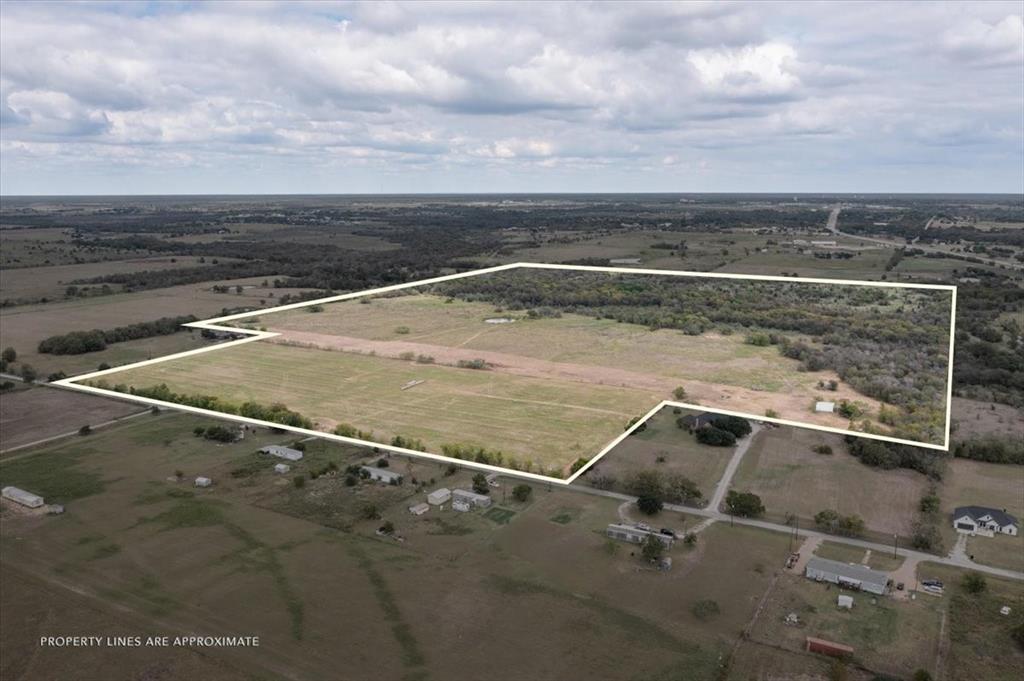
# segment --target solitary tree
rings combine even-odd
[[[979,594],[983,592],[987,589],[987,583],[985,577],[981,573],[975,572],[968,572],[962,579],[962,586],[969,594]]]
[[[641,546],[641,552],[643,557],[647,560],[653,562],[661,558],[664,552],[665,547],[662,541],[652,534],[649,534],[644,540]]]
[[[732,515],[743,517],[759,517],[764,514],[765,508],[759,496],[750,492],[739,492],[731,490],[727,493],[725,501],[728,512]]]
[[[472,479],[472,483],[473,491],[479,494],[489,494],[489,486],[487,482],[486,477],[483,473],[476,473]]]
[[[33,383],[37,377],[37,373],[32,366],[27,364],[23,364],[21,368],[21,377],[25,383]]]
[[[660,498],[651,496],[642,496],[638,498],[636,503],[639,510],[647,515],[654,515],[661,511],[663,507],[663,503]]]
[[[520,502],[524,502],[528,501],[532,493],[532,489],[529,485],[523,484],[519,484],[513,488],[512,495],[514,500]]]
[[[13,347],[6,347],[0,355],[5,362],[11,363],[15,362],[17,357],[17,353]]]

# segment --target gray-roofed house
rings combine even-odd
[[[298,461],[302,459],[304,455],[302,451],[295,449],[277,445],[270,445],[264,447],[259,450],[261,453],[270,455],[290,461]]]
[[[653,536],[660,540],[667,548],[671,548],[674,542],[674,538],[667,534],[646,530],[636,526],[619,524],[608,524],[606,531],[607,537],[641,545],[648,536]]]
[[[401,484],[403,477],[402,475],[393,471],[386,469],[364,465],[359,469],[368,474],[368,477],[372,480],[388,484]]]
[[[805,568],[805,576],[816,581],[826,581],[843,587],[860,590],[879,595],[885,595],[889,580],[887,573],[874,570],[862,565],[845,563],[816,557],[812,557],[808,562]]]
[[[953,515],[953,526],[958,532],[991,537],[996,533],[1017,536],[1019,529],[1019,520],[1003,510],[977,506],[963,506],[955,509]]]

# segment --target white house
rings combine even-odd
[[[359,469],[369,475],[369,479],[387,484],[400,484],[402,480],[403,476],[400,474],[390,470],[376,467],[363,465]]]
[[[952,517],[953,526],[958,532],[991,537],[996,533],[1017,536],[1019,529],[1018,519],[1004,511],[992,508],[975,506],[963,506],[955,509]]]
[[[609,524],[606,529],[606,533],[608,537],[637,544],[642,544],[648,536],[654,536],[664,544],[667,548],[671,548],[674,542],[674,538],[669,535],[645,529],[635,526],[619,524]]]
[[[13,486],[8,486],[0,490],[2,497],[29,508],[40,508],[44,503],[44,498]]]
[[[279,463],[274,466],[275,473],[282,474],[288,473],[290,470],[289,464]]]
[[[427,495],[427,500],[430,505],[440,505],[448,502],[451,498],[451,491],[447,488],[440,488]]]
[[[492,504],[492,500],[488,495],[478,494],[471,491],[460,489],[456,489],[452,491],[453,504],[466,504],[473,507],[486,508]]]
[[[834,413],[835,407],[835,403],[826,401],[817,401],[813,410],[817,413]]]
[[[290,461],[298,461],[302,459],[304,455],[303,452],[296,449],[275,445],[270,445],[264,447],[259,450],[261,453],[270,455]]]
[[[201,488],[210,487],[212,484],[212,480],[207,477],[200,476],[195,478],[194,485]]]

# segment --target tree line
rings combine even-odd
[[[110,344],[170,334],[185,330],[184,324],[197,321],[197,317],[190,315],[172,317],[165,317],[152,321],[138,323],[106,330],[77,331],[49,337],[41,341],[38,346],[38,352],[42,354],[73,355],[102,351]]]

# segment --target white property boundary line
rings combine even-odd
[[[790,277],[777,276],[554,264],[523,262],[497,266],[372,289],[218,317],[189,323],[183,326],[205,330],[226,332],[248,336],[240,339],[55,381],[52,385],[161,407],[293,432],[344,443],[376,448],[396,453],[460,465],[538,481],[568,485],[593,466],[606,454],[664,407],[677,407],[740,417],[769,423],[829,432],[946,451],[949,447],[957,287],[952,285],[916,284],[854,280]],[[660,402],[569,477],[564,479],[460,459],[309,429],[301,428],[84,385],[79,382],[158,363],[165,362],[274,337],[281,334],[219,325],[224,323],[267,314],[358,298],[464,278],[499,272],[518,268],[541,269],[764,281],[936,290],[951,291],[951,302],[944,442],[939,445],[806,423],[667,400]]]

